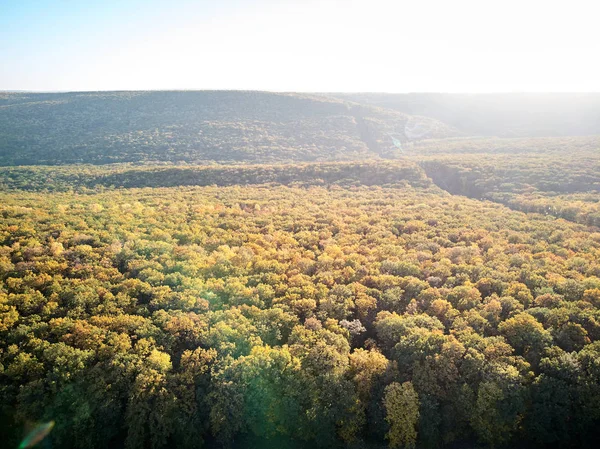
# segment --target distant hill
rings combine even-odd
[[[396,157],[402,142],[431,138],[441,138],[459,135],[457,131],[435,119],[414,117],[397,111],[320,96],[244,91],[154,91],[148,92],[30,93],[0,93],[0,165],[23,165],[88,163],[97,164],[128,162],[165,163],[265,163],[311,161],[338,161]]]
[[[408,114],[420,115],[436,119],[456,128],[467,135],[510,137],[538,137],[592,135],[600,134],[600,93],[571,94],[565,93],[538,94],[534,93],[492,94],[454,94],[432,93],[393,94],[377,93],[357,93],[353,94],[327,94],[328,96],[370,105],[391,109]]]

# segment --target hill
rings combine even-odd
[[[439,120],[469,135],[509,137],[532,137],[588,135],[600,134],[600,93],[590,94],[548,93],[480,94],[414,93],[408,94],[358,93],[356,94],[330,94],[330,96],[373,106],[377,106],[409,114],[425,116]]]
[[[403,113],[371,106],[363,106],[343,100],[307,95],[241,91],[155,91],[149,92],[31,93],[0,93],[0,165],[22,165],[87,163],[96,164],[127,162],[157,162],[218,163],[247,162],[259,163],[350,160],[394,157],[397,150],[390,136],[401,142],[426,138],[455,136],[458,132],[436,120],[412,117]],[[416,124],[421,131],[417,134],[409,132]]]

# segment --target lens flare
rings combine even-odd
[[[50,432],[55,424],[54,420],[49,422],[38,424],[22,441],[20,445],[19,444],[19,449],[24,449],[33,447],[43,440]]]

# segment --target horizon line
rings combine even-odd
[[[484,91],[480,92],[458,91],[404,91],[400,92],[382,91],[368,91],[364,90],[348,91],[320,91],[298,90],[270,90],[266,89],[216,88],[158,88],[154,89],[107,89],[85,90],[69,90],[59,89],[55,90],[19,89],[0,89],[0,93],[94,93],[103,92],[107,93],[130,92],[256,92],[288,94],[292,93],[309,94],[374,94],[395,95],[428,94],[465,95],[512,95],[517,94],[562,95],[566,94],[570,95],[579,94],[583,95],[596,94],[600,94],[600,91],[502,91]]]

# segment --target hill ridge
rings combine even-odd
[[[117,91],[81,93],[0,93],[0,165],[56,165],[78,163],[98,164],[153,161],[157,162],[220,163],[242,162],[258,163],[354,160],[395,157],[396,149],[389,137],[390,133],[399,135],[402,140],[411,140],[405,134],[405,126],[411,117],[404,113],[317,95],[252,91]],[[422,119],[429,131],[426,138],[456,136],[457,132],[441,122],[431,119]],[[365,127],[369,137],[365,139]]]

